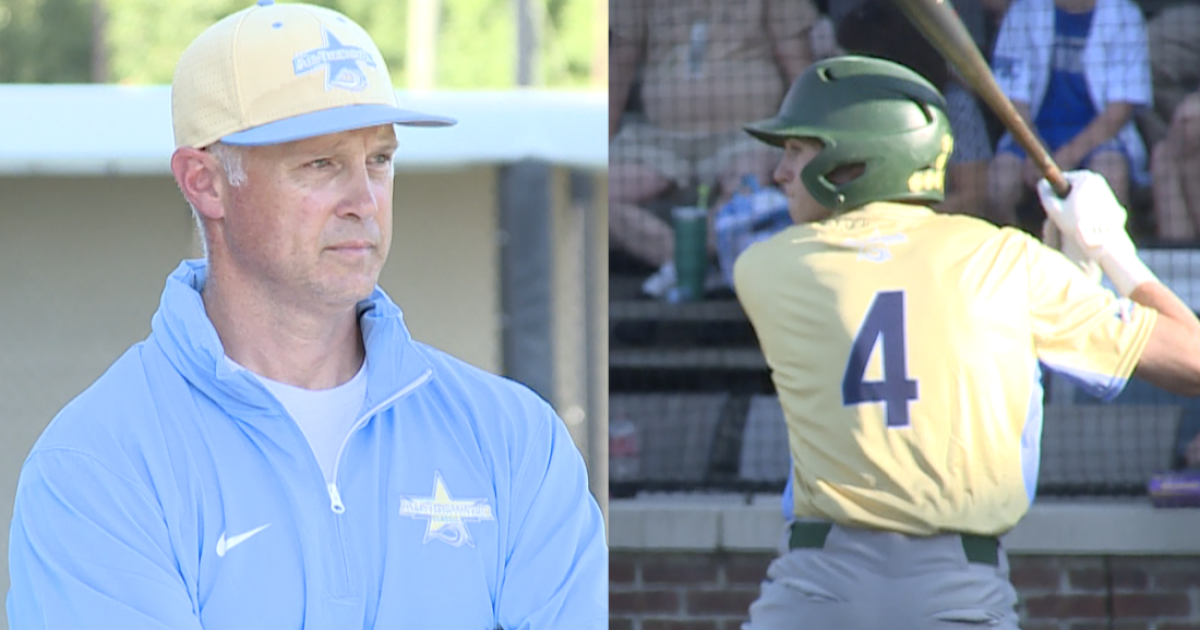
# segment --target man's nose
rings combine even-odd
[[[379,211],[377,198],[369,169],[363,164],[348,173],[347,193],[342,205],[342,212],[362,218],[368,218],[373,216]]]

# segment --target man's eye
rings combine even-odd
[[[374,164],[383,165],[389,164],[392,160],[392,155],[387,153],[378,154],[373,157]]]
[[[332,161],[327,158],[320,158],[310,162],[309,166],[314,168],[321,169],[332,165]]]

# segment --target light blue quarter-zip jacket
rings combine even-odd
[[[185,261],[169,278],[149,337],[126,352],[103,376],[62,410],[38,440],[22,469],[10,536],[7,610],[11,629],[330,630],[364,629],[561,630],[607,628],[607,555],[601,513],[589,492],[584,463],[563,424],[543,400],[521,385],[480,370],[411,339],[397,306],[379,289],[358,307],[368,370],[367,403],[340,451],[330,486],[298,425],[253,375],[231,369],[199,296],[207,271],[203,261]]]

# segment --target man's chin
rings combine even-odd
[[[376,273],[365,276],[355,278],[353,282],[348,283],[348,287],[353,287],[349,292],[356,303],[370,297],[377,286],[379,274]]]
[[[353,270],[326,276],[321,283],[324,288],[323,292],[333,300],[329,300],[344,306],[352,306],[370,297],[378,284],[379,272],[376,268],[375,270]]]

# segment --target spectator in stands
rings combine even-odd
[[[985,0],[959,0],[953,3],[956,14],[964,24],[979,48],[984,51],[989,49],[987,41],[987,14],[988,8],[985,4]],[[835,31],[848,16],[869,0],[828,0],[827,18],[831,21]],[[843,50],[834,54],[844,54],[848,51]],[[924,40],[918,33],[915,39]],[[881,36],[887,33],[880,32]],[[916,40],[909,40],[910,43]]]
[[[987,171],[992,152],[985,122],[974,95],[961,84],[942,56],[916,29],[891,0],[851,0],[857,5],[837,21],[837,40],[841,49],[849,53],[879,57],[900,63],[916,71],[942,90],[948,109],[948,116],[954,139],[954,145],[946,173],[947,194],[944,201],[935,207],[942,212],[982,215],[986,204]],[[982,25],[982,10],[978,14]]]
[[[1188,1],[1173,4],[1150,16],[1147,25],[1149,39],[1154,108],[1145,110],[1139,120],[1152,145],[1151,158],[1152,188],[1157,236],[1164,241],[1200,241],[1200,37],[1200,3]]]
[[[1123,205],[1129,206],[1131,181],[1140,186],[1148,185],[1145,146],[1133,122],[1134,108],[1151,104],[1151,88],[1147,36],[1141,12],[1130,0],[1015,0],[1005,13],[995,47],[993,64],[998,83],[1043,141],[1062,170],[1090,169],[1103,175]],[[989,172],[990,219],[1001,225],[1017,224],[1017,207],[1040,177],[1036,167],[1007,132],[1001,139]]]
[[[1155,144],[1151,155],[1152,189],[1157,237],[1164,241],[1195,243],[1200,237],[1200,91],[1191,94],[1176,107],[1164,138]]]
[[[769,182],[780,153],[747,137],[739,125],[774,113],[788,85],[811,63],[810,30],[818,14],[812,0],[746,0],[737,2],[610,0],[610,197],[609,220],[611,245],[654,268],[668,267],[675,253],[669,215],[646,208],[647,203],[672,190],[703,184],[716,186],[712,208],[721,208],[746,175],[755,175],[760,182]],[[629,94],[640,69],[641,117],[625,116]]]

